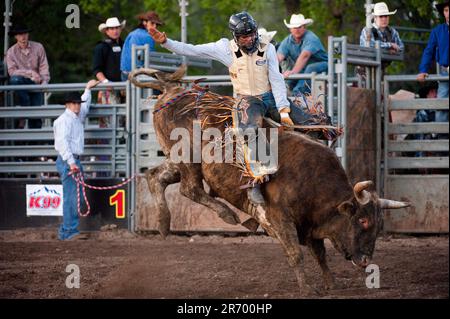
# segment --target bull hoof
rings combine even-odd
[[[301,290],[301,293],[307,296],[320,297],[324,295],[322,290],[318,289],[313,286],[309,285],[304,285]]]
[[[167,221],[160,221],[158,226],[158,230],[163,239],[164,239],[169,235],[170,231],[170,219]]]
[[[241,223],[239,218],[236,213],[232,212],[234,211],[231,211],[227,212],[223,212],[219,214],[219,217],[225,222],[231,225],[237,225]]]
[[[325,280],[324,286],[325,290],[331,290],[340,289],[342,288],[340,284],[337,283],[333,280],[327,280],[326,282]]]
[[[255,219],[251,218],[250,218],[246,220],[246,221],[241,224],[243,226],[252,232],[256,232],[259,226],[259,224]]]
[[[159,233],[163,239],[167,239],[165,238],[169,235],[170,231],[165,228],[163,228],[159,227],[158,230]]]

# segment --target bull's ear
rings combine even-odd
[[[337,208],[340,214],[343,214],[348,216],[352,216],[354,213],[354,205],[352,201],[345,201],[340,204],[339,204],[338,208]]]

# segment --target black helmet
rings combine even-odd
[[[233,35],[234,40],[243,51],[247,53],[252,53],[256,51],[258,44],[258,40],[257,23],[249,13],[244,11],[239,13],[232,15],[229,20],[229,28]],[[238,39],[239,36],[250,35],[250,33],[254,35],[252,43],[250,46],[243,47],[239,46]]]

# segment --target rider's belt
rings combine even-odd
[[[238,94],[240,93],[236,94],[237,99],[238,98],[244,98],[251,97],[260,98],[260,100],[263,96],[264,95],[271,92],[272,91],[268,91],[266,92],[265,92],[259,95],[248,95]]]

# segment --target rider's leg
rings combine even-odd
[[[246,99],[240,104],[239,111],[239,129],[246,135],[248,147],[252,156],[248,160],[257,162],[258,158],[258,151],[257,130],[262,127],[263,117],[265,114],[267,109],[265,103],[260,99],[251,97]],[[261,191],[260,185],[256,183],[247,189],[247,195],[249,200],[255,205],[265,205],[265,201]]]

